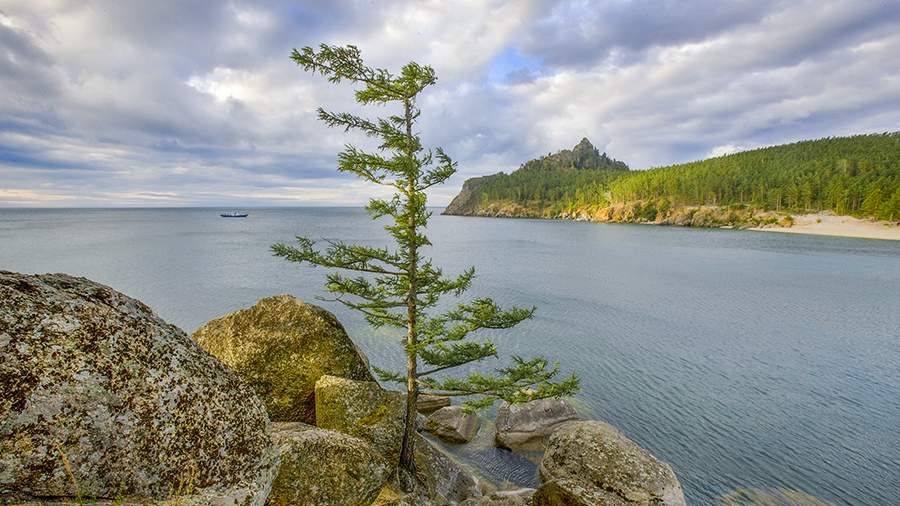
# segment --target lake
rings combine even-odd
[[[501,366],[509,354],[544,354],[581,375],[583,388],[576,401],[593,416],[609,421],[675,469],[692,504],[714,504],[717,497],[736,488],[795,489],[837,504],[900,505],[900,242],[741,231],[547,221],[434,216],[430,224],[431,256],[451,274],[473,264],[479,273],[470,295],[493,297],[503,303],[538,307],[536,318],[510,331],[483,334],[496,342],[504,358],[486,366]],[[378,245],[385,244],[385,232],[359,209],[339,208],[251,209],[247,219],[219,219],[219,209],[183,209],[0,210],[0,269],[32,273],[65,272],[101,281],[150,305],[160,316],[190,332],[209,319],[246,306],[269,294],[290,293],[335,312],[374,365],[400,368],[403,363],[396,336],[370,330],[360,317],[331,302],[319,301],[326,270],[288,263],[269,254],[271,243],[289,241],[298,234]],[[534,466],[507,453],[474,447],[471,452],[482,472],[518,483],[534,483]]]

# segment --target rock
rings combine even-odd
[[[531,506],[535,489],[529,488],[506,491],[498,491],[487,495],[481,498],[471,498],[459,504],[462,506]]]
[[[445,407],[450,406],[451,402],[450,398],[446,396],[426,394],[419,394],[417,397],[417,412],[425,414],[430,414],[439,409]]]
[[[582,419],[573,407],[564,400],[550,398],[536,400],[521,404],[511,405],[507,403],[503,403],[497,412],[495,444],[500,447],[516,450],[542,450],[549,436],[564,423]]]
[[[366,441],[393,466],[398,462],[404,426],[405,394],[397,392],[383,390],[377,383],[352,380],[324,375],[316,384],[316,414],[319,427],[338,431]],[[420,434],[416,433],[415,459],[420,479],[426,484],[429,497],[451,502],[460,502],[470,497],[480,497],[483,485],[471,470],[448,455]],[[419,504],[421,499],[416,497],[415,504]]]
[[[477,431],[478,425],[478,416],[474,413],[467,413],[459,406],[449,406],[440,409],[431,414],[426,420],[424,426],[424,430],[431,433],[440,438],[455,443],[463,443],[471,441]]]
[[[599,505],[612,506],[625,506],[629,504],[613,493],[589,487],[578,481],[572,480],[553,480],[541,485],[532,497],[532,506],[595,506]]]
[[[415,462],[420,479],[425,483],[430,497],[438,496],[444,500],[453,503],[458,503],[470,498],[480,498],[483,494],[482,489],[486,486],[476,477],[474,472],[466,466],[460,463],[417,432],[415,446]]]
[[[265,409],[252,390],[230,370],[198,346],[180,329],[161,320],[144,304],[101,284],[62,274],[28,275],[0,271],[0,500],[2,504],[39,497],[112,499],[125,497],[144,504],[178,496],[186,504],[212,503],[261,505],[266,498],[277,463]]]
[[[332,376],[323,376],[315,383],[317,427],[335,430],[365,440],[390,462],[398,462],[404,426],[405,402],[405,395],[399,392],[385,391],[376,382],[358,381]]]
[[[314,387],[317,380],[327,374],[365,381],[374,381],[364,357],[347,335],[339,321],[329,312],[319,307],[304,303],[287,294],[263,298],[250,308],[237,311],[211,321],[199,328],[192,336],[201,346],[237,372],[239,376],[252,386],[265,405],[272,421],[301,421],[311,424],[315,423]]]
[[[572,504],[591,504],[684,506],[686,502],[681,486],[673,470],[669,465],[658,460],[610,425],[600,421],[570,422],[557,430],[551,437],[540,467],[540,477],[545,482],[538,490],[534,497],[534,506]]]
[[[306,504],[321,506],[370,506],[388,481],[392,473],[391,466],[366,442],[339,432],[318,428],[299,423],[273,423],[273,439],[280,453],[281,464],[266,504],[270,506],[289,506]]]

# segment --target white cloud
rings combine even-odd
[[[412,59],[435,66],[439,83],[422,98],[422,132],[427,145],[442,144],[460,163],[460,175],[432,194],[435,204],[447,203],[465,177],[513,169],[528,158],[573,145],[583,136],[637,169],[804,138],[900,129],[900,4],[871,0],[688,2],[657,4],[653,2],[434,1],[365,3],[353,1],[288,3],[154,3],[5,0],[0,13],[0,147],[0,205],[196,204],[211,203],[285,204],[362,203],[372,194],[369,186],[334,171],[335,153],[348,141],[371,145],[370,140],[326,128],[315,119],[316,106],[373,115],[385,112],[374,107],[362,112],[353,102],[351,86],[330,86],[322,77],[305,74],[288,59],[290,48],[320,43],[356,43],[371,64],[395,69]],[[515,69],[510,54],[528,60],[527,78],[500,82],[489,78],[492,69]]]

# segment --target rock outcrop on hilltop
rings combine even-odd
[[[625,173],[629,171],[627,164],[609,157],[606,153],[601,153],[587,138],[583,138],[576,146],[527,161],[516,170],[509,174],[501,172],[486,176],[471,178],[464,182],[460,192],[441,213],[447,215],[498,216],[521,217],[542,217],[541,213],[519,203],[512,203],[503,198],[493,201],[490,190],[499,190],[498,194],[521,194],[523,189],[536,180],[542,179],[540,186],[550,184],[542,180],[549,178],[559,184],[582,184],[587,181],[577,175],[595,172],[614,174]],[[518,191],[510,190],[519,187]]]
[[[62,274],[26,275],[0,271],[0,504],[26,498],[57,497],[115,499],[158,502],[176,497],[185,504],[209,503],[262,505],[265,500],[277,462],[265,409],[252,390],[225,366],[194,343],[183,331],[159,319],[146,305],[97,282]]]
[[[647,506],[685,506],[686,502],[681,486],[672,468],[667,464],[658,460],[612,426],[600,421],[569,422],[552,434],[540,466],[540,476],[543,482],[533,497],[534,506],[590,505],[599,504]]]
[[[364,381],[374,381],[365,358],[350,339],[340,322],[331,313],[320,307],[304,303],[289,295],[279,295],[262,299],[251,307],[234,312],[204,324],[192,336],[201,346],[231,368],[252,387],[263,401],[273,421],[300,421],[315,425],[315,383],[322,375],[331,375]]]

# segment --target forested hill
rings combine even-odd
[[[584,137],[573,149],[556,152],[527,162],[508,175],[502,172],[492,175],[469,179],[464,184],[461,192],[445,210],[443,214],[477,214],[483,205],[493,202],[512,201],[526,203],[534,202],[534,208],[541,208],[550,203],[564,200],[567,195],[580,192],[582,188],[591,188],[598,184],[605,185],[629,169],[626,163],[611,158],[605,153],[601,153]]]
[[[733,222],[752,218],[762,212],[792,214],[822,211],[888,220],[900,220],[900,132],[814,140],[758,149],[704,160],[641,171],[611,170],[565,171],[549,170],[535,160],[509,175],[501,174],[467,180],[461,193],[444,213],[465,215],[581,218],[602,221],[671,221],[680,209],[706,207],[728,209]],[[533,166],[541,170],[526,170]]]

